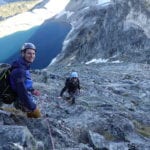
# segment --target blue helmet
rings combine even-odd
[[[70,76],[71,78],[75,77],[78,78],[78,73],[76,72],[72,72]]]
[[[28,49],[32,49],[36,51],[36,48],[34,44],[32,43],[24,43],[21,49],[21,51],[26,51]]]

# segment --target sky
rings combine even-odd
[[[42,24],[45,20],[50,18],[54,16],[64,10],[65,6],[69,3],[70,0],[51,0],[43,7],[45,8],[37,9],[36,9],[31,12],[27,12],[20,14],[17,15],[6,20],[2,22],[0,22],[0,38],[18,31],[22,31],[27,30],[35,26]]]

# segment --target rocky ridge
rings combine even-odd
[[[41,110],[43,116],[39,119],[28,119],[25,115],[18,111],[14,110],[9,106],[2,106],[6,109],[0,111],[0,124],[1,128],[0,135],[0,149],[19,150],[23,149],[32,150],[34,149],[39,150],[87,150],[150,150],[150,119],[149,115],[150,111],[150,81],[149,48],[148,27],[138,29],[133,26],[122,32],[122,24],[124,13],[128,13],[129,7],[133,6],[134,0],[123,1],[119,0],[112,2],[104,7],[97,5],[96,1],[93,1],[92,6],[88,9],[82,9],[90,5],[87,1],[82,1],[80,9],[71,17],[72,21],[77,19],[81,22],[74,22],[74,28],[65,41],[62,53],[58,56],[58,60],[43,70],[33,70],[32,73],[34,82],[34,87],[40,90],[42,94],[38,98],[37,103]],[[60,91],[64,84],[66,77],[73,71],[78,71],[81,83],[81,92],[74,105],[63,99],[58,99]],[[118,49],[118,54],[116,57],[115,53],[110,54],[110,47],[115,45]],[[137,45],[133,48],[130,43],[131,37],[133,41],[137,39],[141,38],[141,43],[137,42]],[[96,60],[101,58],[109,61],[99,63]],[[76,1],[71,1],[69,8],[73,7]],[[120,40],[118,35],[123,35],[126,40]],[[142,55],[136,55],[134,48]],[[138,6],[142,8],[139,2],[143,1],[136,1]],[[103,36],[103,31],[110,34]],[[94,25],[91,20],[96,21]],[[123,57],[124,52],[127,56]],[[106,16],[100,18],[97,16]],[[139,13],[139,9],[135,10]],[[91,61],[93,58],[96,61]],[[117,14],[119,17],[117,20]],[[121,26],[119,29],[119,23]],[[67,45],[67,40],[69,40]],[[132,51],[132,53],[127,54]]]
[[[1,131],[1,138],[5,137],[1,143],[1,149],[10,147],[16,149],[25,145],[27,149],[42,149],[46,150],[50,149],[65,150],[79,150],[83,149],[92,150],[98,149],[119,150],[133,149],[140,150],[149,150],[150,146],[149,141],[150,143],[150,120],[149,115],[150,85],[149,87],[150,79],[150,65],[136,64],[117,64],[106,63],[102,64],[92,64],[84,66],[77,66],[54,68],[52,67],[47,70],[36,70],[32,72],[35,83],[34,86],[39,89],[42,93],[37,102],[41,110],[43,115],[41,119],[27,119],[24,115],[17,112],[18,111],[12,113],[16,115],[0,113]],[[80,94],[76,101],[76,105],[72,105],[67,101],[58,98],[61,88],[64,84],[65,78],[73,70],[79,71],[82,89]],[[4,110],[8,109],[6,105]],[[20,139],[14,137],[20,137]]]

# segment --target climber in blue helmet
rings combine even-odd
[[[76,72],[72,72],[70,75],[71,78],[78,78],[78,73]]]
[[[12,64],[12,71],[10,75],[10,83],[11,87],[17,95],[17,97],[14,103],[14,105],[17,109],[21,109],[23,111],[27,112],[27,116],[29,117],[38,118],[41,116],[40,112],[35,102],[35,98],[33,95],[39,96],[40,94],[40,92],[39,91],[34,89],[33,86],[33,82],[31,78],[30,69],[30,64],[34,61],[36,53],[36,48],[34,44],[32,43],[24,43],[21,49],[21,57],[20,57],[15,61]]]
[[[75,99],[78,94],[80,90],[80,83],[79,79],[78,74],[77,72],[73,72],[69,75],[71,76],[67,78],[65,82],[65,86],[63,88],[60,93],[60,97],[62,97],[65,91],[67,91],[69,95],[69,99],[71,99],[71,103],[74,104],[75,103]]]

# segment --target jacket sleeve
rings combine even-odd
[[[33,98],[31,94],[29,93],[28,92],[26,88],[24,83],[25,79],[25,71],[20,69],[17,69],[15,73],[13,74],[13,78],[16,85],[16,91],[18,96],[20,100],[25,106],[26,107],[30,110],[32,111],[36,109],[36,104],[34,103],[32,98]]]

